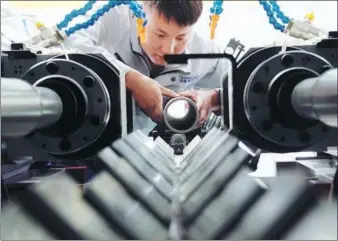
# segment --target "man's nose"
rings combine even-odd
[[[168,40],[170,41],[165,41],[162,45],[162,50],[163,54],[170,54],[174,53],[176,42],[175,44],[175,40]]]

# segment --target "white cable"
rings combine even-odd
[[[64,54],[67,60],[69,60],[69,58],[67,50],[63,43],[60,41],[59,43],[61,47],[64,52]]]
[[[285,53],[287,49],[288,45],[288,38],[289,34],[288,33],[284,33],[286,34],[282,37],[284,38],[281,46],[281,50],[280,53]]]

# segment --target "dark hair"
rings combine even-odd
[[[164,15],[168,20],[172,19],[176,21],[178,25],[183,26],[189,26],[195,24],[201,15],[203,8],[203,4],[202,0],[149,0],[145,2],[147,2],[150,7],[155,7],[159,13]]]

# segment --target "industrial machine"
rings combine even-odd
[[[162,139],[173,148],[175,154],[179,155],[183,154],[183,150],[196,135],[202,137],[206,134],[206,130],[200,126],[198,126],[198,120],[199,116],[198,109],[195,103],[191,99],[184,97],[179,97],[171,99],[164,97],[163,106],[163,121],[156,126],[150,133],[149,136],[156,140],[157,136]]]
[[[248,144],[270,152],[278,153],[309,150],[316,151],[323,151],[329,146],[336,146],[337,116],[337,55],[336,51],[337,37],[337,32],[330,32],[329,37],[315,45],[303,46],[288,46],[284,52],[280,47],[257,48],[249,50],[246,54],[238,63],[233,75],[233,92],[230,97],[233,102],[230,112],[233,116],[233,124],[239,138]],[[229,124],[229,112],[227,100],[229,100],[227,88],[224,88],[224,123]]]
[[[2,84],[3,88],[2,101],[2,137],[13,137],[24,136],[34,147],[47,153],[61,158],[78,159],[93,155],[99,150],[128,132],[127,123],[133,121],[128,119],[127,109],[125,87],[120,85],[118,70],[101,56],[96,55],[73,54],[53,56],[34,54],[27,50],[23,49],[23,45],[14,44],[12,51],[6,51],[2,53]]]
[[[39,180],[36,185],[14,200],[2,212],[1,239],[143,239],[176,239],[240,239],[326,239],[337,240],[337,200],[322,200],[309,180],[295,175],[266,179],[249,177],[248,163],[255,158],[256,151],[285,153],[308,150],[325,153],[328,147],[337,147],[337,33],[335,32],[315,46],[291,46],[281,52],[281,47],[259,48],[250,50],[237,64],[232,55],[224,54],[167,56],[167,62],[183,63],[190,58],[200,58],[227,57],[231,62],[233,67],[223,82],[223,128],[212,127],[202,139],[191,141],[183,150],[183,155],[175,156],[166,142],[152,141],[138,129],[128,133],[127,121],[131,111],[127,109],[124,85],[120,85],[118,70],[98,55],[72,54],[56,56],[36,55],[22,49],[5,52],[1,59],[2,69],[1,87],[2,136],[7,137],[6,142],[9,160],[11,150],[24,151],[25,155],[43,160],[96,160],[102,170],[80,189],[77,182],[61,169]],[[169,104],[165,111],[165,124],[181,134],[183,123],[186,130],[192,130],[196,123],[197,113],[193,103],[183,98],[180,103],[185,107],[182,116],[169,114]],[[111,82],[111,75],[117,80]]]

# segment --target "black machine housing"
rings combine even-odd
[[[310,65],[311,68],[320,68],[320,73],[331,67],[337,67],[337,32],[330,32],[330,39],[325,39],[315,45],[295,46],[289,46],[284,54],[279,54],[281,47],[252,48],[235,64],[233,72],[233,104],[234,108],[233,117],[234,128],[239,138],[249,146],[269,152],[277,152],[281,153],[303,151],[325,151],[328,146],[336,146],[336,139],[337,129],[329,127],[317,121],[312,121],[301,118],[294,113],[288,104],[272,103],[277,100],[270,101],[270,96],[281,95],[287,95],[289,90],[300,80],[298,72],[293,76],[282,76],[275,90],[264,91],[263,87],[258,85],[258,89],[246,87],[254,70],[264,62],[268,66],[270,60],[279,55],[283,60],[276,62],[265,68],[266,76],[261,76],[268,84],[271,79],[275,77],[271,72],[276,72],[275,67],[288,69],[295,66],[299,67]],[[35,54],[23,49],[21,44],[12,45],[13,50],[5,52],[1,59],[2,68],[1,76],[25,79],[33,84],[35,77],[27,74],[31,67],[49,59],[65,59],[64,55],[53,56],[47,55]],[[103,79],[113,98],[111,102],[111,110],[116,116],[120,116],[119,101],[119,81],[112,81],[111,76],[119,77],[118,70],[100,55],[69,54],[68,57],[94,70]],[[253,127],[248,117],[248,112],[244,105],[251,91],[257,91],[268,96],[269,100],[268,105],[271,111],[270,120],[261,119],[261,121],[268,131],[280,136],[277,142],[264,137],[264,132]],[[36,156],[42,160],[50,160],[50,156],[40,148],[45,143],[40,143],[40,147],[32,145],[24,138],[13,140],[8,140],[8,153],[10,157],[14,152],[16,156]],[[60,158],[71,159],[78,159],[91,156],[97,151],[120,137],[121,133],[116,127],[120,125],[117,117],[111,126],[112,130],[106,133],[89,152],[82,152],[81,155],[64,156]],[[223,84],[223,113],[225,125],[229,126],[227,81],[227,77]],[[128,116],[127,120],[129,132],[132,131],[132,99],[129,93],[127,97],[128,109]],[[288,136],[284,136],[284,128],[293,133],[297,132],[300,140],[290,140]],[[152,134],[166,137],[176,133],[167,133],[164,127]],[[197,134],[201,134],[200,128],[192,133],[185,134],[191,139]],[[258,106],[251,106],[251,111],[256,113],[265,108]],[[315,126],[314,136],[309,133],[304,126],[310,127]],[[277,92],[286,82],[294,84],[287,84],[284,93]],[[298,61],[294,61],[294,54],[305,57]],[[316,55],[312,61],[310,55]],[[306,72],[302,77],[309,77]],[[320,61],[328,63],[328,65],[324,65]],[[217,54],[216,58],[221,56],[223,54]],[[14,147],[20,146],[19,151]],[[282,128],[273,129],[277,126]]]
[[[2,142],[6,142],[8,158],[14,160],[26,156],[33,156],[34,160],[39,161],[53,160],[51,161],[74,160],[85,159],[94,156],[97,152],[117,139],[121,138],[121,111],[119,70],[108,61],[101,54],[77,54],[59,55],[52,55],[36,54],[24,49],[22,44],[12,44],[12,51],[3,51],[1,58],[1,77],[13,78],[17,78],[25,80],[34,85],[37,80],[45,76],[61,75],[65,76],[70,75],[76,78],[83,70],[77,67],[84,66],[93,71],[102,81],[103,85],[98,88],[94,85],[85,79],[80,83],[90,92],[93,97],[91,103],[86,103],[93,109],[99,109],[107,106],[111,114],[108,123],[102,121],[103,116],[86,114],[81,108],[84,103],[77,103],[78,110],[70,109],[64,110],[64,116],[76,112],[73,119],[63,118],[63,121],[49,128],[39,130],[23,138],[6,139],[2,139]],[[127,91],[126,99],[127,107],[127,121],[126,119],[128,133],[133,130],[133,107],[131,94]],[[43,83],[46,87],[53,86],[60,96],[65,94],[64,88],[60,84],[60,80],[55,81],[55,78],[51,77]],[[93,144],[77,152],[71,154],[67,154],[67,148],[78,144],[76,142],[84,143],[93,141]],[[74,101],[83,101],[76,96],[76,91],[73,92],[67,96],[62,96],[64,100]],[[109,93],[110,103],[106,103],[105,99],[100,89],[105,89]],[[61,61],[67,59],[76,62],[78,66],[72,65]],[[63,103],[64,109],[70,107],[69,103]],[[47,148],[51,146],[54,146],[52,151]],[[104,130],[100,135],[96,135],[102,130]],[[64,133],[66,128],[69,133]],[[78,136],[79,132],[83,133]]]
[[[322,123],[300,117],[292,108],[291,103],[287,103],[291,93],[296,84],[307,78],[315,77],[305,69],[315,70],[319,74],[323,74],[327,69],[337,68],[337,55],[338,49],[337,32],[330,32],[329,37],[314,45],[292,46],[287,47],[286,52],[280,55],[281,46],[249,49],[245,54],[238,62],[233,74],[233,120],[234,128],[239,138],[246,144],[254,148],[260,149],[266,152],[274,152],[279,153],[305,151],[323,152],[330,146],[337,147],[337,128],[331,128]],[[224,121],[225,125],[229,125],[228,91],[227,90],[228,80],[227,76],[223,83],[224,117]],[[261,127],[254,128],[248,117],[256,117],[256,121],[261,122]],[[286,72],[292,68],[296,71],[289,71],[286,75],[282,75],[277,79],[271,88],[272,81],[282,70]],[[272,141],[264,137],[268,135],[267,132],[277,140]],[[246,107],[249,102],[251,106]],[[255,102],[259,104],[255,106]],[[265,100],[266,105],[263,104]]]

